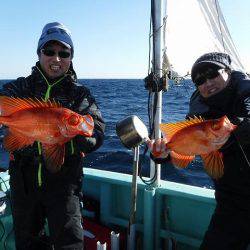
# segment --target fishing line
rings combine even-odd
[[[152,34],[151,36],[152,28],[152,16],[150,17],[150,21],[149,36],[149,48],[148,63],[148,76],[150,74],[150,70],[151,56],[151,38]]]
[[[155,182],[157,174],[157,168],[154,169],[156,169],[153,177],[147,180],[143,178],[142,171],[145,160],[146,157],[145,157],[148,150],[148,148],[146,144],[145,147],[144,151],[142,155],[142,160],[139,160],[139,174],[138,174],[143,183],[147,185],[151,185]]]
[[[156,107],[158,100],[158,95],[156,94],[155,93],[154,98],[153,102],[154,101],[153,105],[152,116],[151,115],[151,111],[150,106],[152,98],[152,93],[149,93],[148,104],[148,111],[149,127],[149,134],[150,140],[154,135],[155,118],[156,114]]]
[[[232,132],[234,136],[241,151],[247,163],[248,167],[250,167],[250,163],[242,146],[241,145],[239,140],[235,134],[234,131]]]

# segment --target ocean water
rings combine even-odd
[[[133,79],[83,79],[79,81],[89,88],[94,96],[101,111],[106,124],[105,138],[103,146],[96,151],[86,156],[84,166],[93,168],[125,173],[132,173],[133,152],[122,145],[116,133],[116,123],[131,115],[136,115],[148,126],[148,91],[145,89],[143,80]],[[194,86],[189,81],[185,81],[178,85],[172,82],[170,82],[168,91],[163,93],[163,101],[162,118],[163,122],[171,122],[183,120],[188,110],[188,104],[190,96],[194,90]],[[201,161],[198,158],[185,169],[179,169],[169,164],[163,164],[161,170],[161,179],[208,188],[213,188],[213,182],[204,171]],[[145,177],[149,175],[149,153],[143,158],[143,145],[140,150],[141,156],[140,155],[142,173]],[[3,134],[0,131],[0,151],[1,155],[0,160],[0,167],[8,168],[8,154],[4,149],[2,145]],[[0,80],[0,87],[6,82],[10,80]]]

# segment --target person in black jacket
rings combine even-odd
[[[231,122],[237,126],[236,130],[232,133],[228,140],[220,150],[223,155],[224,169],[224,173],[222,177],[214,180],[216,207],[209,226],[199,249],[204,250],[245,250],[250,242],[250,156],[250,80],[247,75],[239,71],[232,70],[230,56],[224,53],[213,52],[205,54],[197,59],[192,68],[191,74],[192,80],[196,86],[196,90],[191,97],[190,101],[189,110],[187,117],[200,116],[206,119],[215,119],[227,115]],[[147,142],[151,150],[156,144],[156,151],[162,154],[155,158],[155,161],[161,162],[169,158],[165,139],[159,139],[157,142],[151,141]]]
[[[65,157],[64,163],[59,171],[55,173],[51,173],[46,167],[38,142],[21,150],[11,152],[9,167],[12,211],[14,226],[16,249],[21,250],[56,249],[70,249],[74,250],[83,249],[83,231],[81,223],[80,201],[83,173],[82,166],[83,160],[83,156],[99,148],[103,142],[105,125],[98,107],[94,98],[86,87],[78,84],[76,74],[73,68],[72,61],[74,53],[74,48],[69,30],[62,24],[57,22],[45,24],[38,42],[37,52],[39,60],[32,69],[32,73],[27,77],[22,77],[12,82],[5,84],[0,92],[1,95],[23,98],[35,98],[46,101],[50,99],[59,103],[63,106],[76,112],[83,115],[90,114],[94,120],[94,134],[90,137],[86,137],[78,135],[66,144]],[[49,238],[51,242],[45,241],[44,226],[47,218],[49,233]]]

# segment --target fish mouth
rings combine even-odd
[[[92,131],[91,130],[85,122],[81,122],[78,126],[78,130],[79,130],[81,135],[87,136],[91,136],[92,135]]]

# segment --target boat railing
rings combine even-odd
[[[139,178],[138,183],[137,201],[135,221],[136,229],[136,239],[141,241],[142,249],[147,250],[155,250],[162,249],[162,244],[177,244],[180,249],[198,249],[207,227],[215,207],[214,190],[177,183],[162,180],[159,187],[146,186]],[[128,227],[130,213],[131,189],[132,175],[87,168],[84,171],[83,194],[95,200],[99,203],[100,211],[99,217],[102,224],[112,229],[118,227],[125,231]],[[3,235],[0,244],[0,250],[4,243],[11,249],[14,247],[14,241],[12,219],[9,202],[7,205],[7,212],[0,217],[3,227],[0,227],[0,235]],[[8,193],[9,185],[9,177],[8,173],[0,173],[0,186],[2,190]]]

